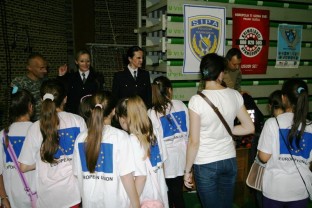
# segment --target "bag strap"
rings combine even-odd
[[[289,146],[286,142],[286,140],[280,128],[280,126],[277,118],[275,117],[279,130],[279,131],[286,146],[288,151],[291,156],[292,160],[294,163],[298,172],[299,172],[299,174],[304,184],[310,198],[311,198],[311,195],[306,185],[306,183],[301,174],[301,172],[300,172],[298,167],[294,159]]]
[[[31,195],[35,193],[31,191],[31,190],[24,174],[21,170],[19,165],[17,157],[15,152],[9,139],[8,141],[8,145],[7,149],[9,154],[13,161],[21,179],[23,183],[25,190],[29,196],[32,202],[32,200]],[[3,142],[5,145],[5,139],[7,136],[7,135],[4,129],[3,134]]]
[[[216,106],[210,101],[208,97],[203,94],[203,93],[198,91],[197,94],[201,96],[211,107],[217,115],[230,135],[233,139],[233,135],[231,130],[228,124],[225,120],[224,118]]]

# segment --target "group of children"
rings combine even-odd
[[[12,102],[9,109],[10,125],[1,132],[3,143],[0,148],[0,190],[1,202],[4,207],[32,207],[29,192],[25,191],[20,174],[24,175],[29,185],[29,189],[38,196],[35,207],[72,207],[77,208],[81,206],[85,208],[90,207],[140,207],[144,201],[155,200],[161,203],[165,207],[169,207],[169,202],[177,207],[185,207],[182,193],[187,139],[188,135],[188,111],[182,101],[172,100],[172,87],[169,79],[162,76],[155,79],[152,85],[153,95],[153,105],[152,109],[147,109],[142,99],[138,96],[133,96],[116,101],[110,91],[99,91],[94,94],[83,97],[80,103],[78,115],[64,111],[67,97],[64,85],[56,79],[51,79],[44,81],[40,89],[40,95],[42,100],[41,107],[40,119],[34,123],[30,122],[32,116],[34,104],[32,96],[27,90],[20,89],[12,95]],[[8,145],[12,145],[19,162],[19,169],[8,152]],[[113,127],[112,122],[116,118],[121,128]]]

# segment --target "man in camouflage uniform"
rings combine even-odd
[[[39,119],[40,113],[41,104],[40,89],[42,82],[46,79],[47,75],[47,62],[45,58],[40,54],[32,54],[28,57],[26,65],[27,72],[24,76],[17,77],[12,80],[11,86],[17,86],[19,90],[20,89],[24,89],[29,91],[33,96],[35,100],[35,111],[34,116],[31,121],[35,121]]]

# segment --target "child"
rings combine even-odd
[[[283,106],[282,99],[282,92],[281,90],[277,90],[273,92],[272,92],[269,97],[268,99],[269,101],[269,105],[268,105],[270,113],[270,115],[276,117],[281,114],[285,112],[285,107]]]
[[[21,148],[22,148],[28,128],[33,124],[30,121],[31,116],[33,115],[34,99],[30,92],[26,90],[22,90],[13,93],[11,99],[11,104],[9,108],[9,118],[10,122],[10,126],[1,131],[0,136],[1,134],[0,159],[0,193],[2,205],[6,208],[13,207],[31,207],[31,203],[30,198],[26,193],[25,188],[13,161],[9,154],[7,149],[10,142],[17,157],[19,156]],[[24,174],[25,177],[30,187],[31,191],[35,192],[35,171],[31,171]]]
[[[138,193],[141,194],[141,201],[148,199],[160,199],[164,203],[165,207],[168,207],[167,189],[164,176],[163,167],[163,162],[167,157],[167,153],[162,140],[159,140],[153,129],[152,124],[147,114],[147,110],[143,101],[139,96],[121,99],[116,108],[116,114],[119,119],[120,126],[130,134],[131,143],[132,143],[135,154],[136,169],[135,176],[136,185]],[[146,174],[147,168],[145,159],[149,159],[152,166],[157,175],[158,183],[160,188],[159,192],[148,173]],[[145,185],[137,181],[139,175],[148,175],[145,184]],[[144,190],[142,186],[142,185],[144,185]]]
[[[135,168],[133,158],[133,154],[128,134],[127,133],[111,126],[111,120],[114,115],[114,111],[115,103],[110,93],[106,92],[99,92],[92,96],[91,104],[92,108],[89,123],[88,131],[84,132],[79,135],[75,144],[74,155],[74,173],[78,178],[80,191],[81,191],[83,208],[112,207],[130,207],[136,208],[140,207],[138,194],[136,190],[132,174]]]
[[[170,81],[167,77],[162,76],[155,78],[152,84],[152,108],[148,112],[154,127],[158,132],[165,144],[168,154],[168,159],[165,161],[164,166],[166,181],[168,188],[169,207],[177,207],[181,208],[185,207],[183,196],[183,184],[184,186],[183,178],[186,159],[186,145],[188,138],[188,126],[189,128],[188,110],[184,103],[179,100],[172,100],[172,86]]]
[[[42,101],[40,120],[34,123],[29,129],[19,159],[21,170],[25,172],[36,169],[36,181],[38,197],[37,207],[47,207],[51,208],[70,207],[79,207],[81,201],[77,178],[73,175],[72,166],[72,155],[76,138],[79,133],[86,130],[86,125],[82,117],[62,111],[66,100],[65,88],[61,83],[56,80],[48,80],[43,83],[40,90]]]
[[[311,188],[311,173],[309,169],[309,163],[312,159],[311,153],[312,151],[312,128],[311,121],[307,120],[307,116],[309,111],[309,100],[308,85],[302,80],[295,77],[284,82],[282,88],[282,101],[286,111],[274,118],[270,118],[266,121],[261,134],[258,146],[258,155],[260,160],[266,164],[266,169],[263,175],[263,207],[280,207],[281,203],[285,207],[308,207],[309,197],[312,193]]]
[[[90,94],[88,95],[86,95],[81,98],[79,106],[79,115],[84,118],[84,119],[88,126],[88,121],[91,115],[91,101],[92,95]]]

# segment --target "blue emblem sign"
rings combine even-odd
[[[188,23],[189,25],[189,46],[191,47],[191,51],[196,58],[200,61],[203,56],[209,53],[216,53],[220,45],[221,30],[222,24],[221,19],[213,16],[207,16],[209,15],[205,16],[197,16],[189,17]]]

